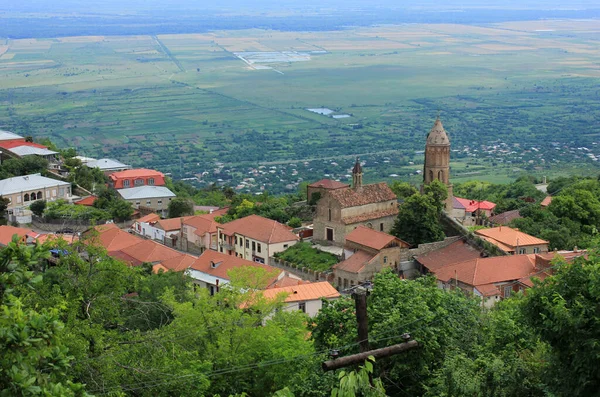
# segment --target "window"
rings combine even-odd
[[[234,236],[235,245],[239,244],[238,243],[238,241],[237,236]]]
[[[17,203],[21,203],[22,198],[20,197],[22,196],[17,196]]]
[[[538,253],[540,252],[540,248],[536,247],[533,249],[533,253]]]
[[[242,247],[243,247],[243,240],[240,236],[239,241],[239,246]]]
[[[371,229],[373,229],[373,227],[372,222],[371,224],[370,222],[366,224],[367,227]]]
[[[65,189],[63,188],[59,188],[58,193],[59,196],[62,197],[65,195]]]
[[[159,205],[163,204],[162,203],[162,200],[158,200],[157,203]]]
[[[150,178],[147,180],[147,184],[150,185],[154,185],[155,183],[155,182],[154,178]]]
[[[245,245],[247,250],[249,247],[249,240],[246,240],[246,244]]]
[[[123,187],[127,188],[130,187],[130,180],[124,180],[123,183]]]
[[[525,254],[526,252],[526,248],[520,248],[518,253],[521,254]]]
[[[146,200],[146,205],[151,205],[151,200]]]
[[[380,223],[380,228],[379,228],[382,233],[384,230],[384,224],[382,223]]]
[[[288,248],[288,244],[284,244],[283,246],[284,250],[286,248]]]
[[[505,286],[504,289],[504,297],[506,298],[510,297],[510,296],[512,292],[512,286]]]
[[[209,287],[210,291],[210,295],[213,296],[214,296],[215,292],[215,290],[214,286],[210,285]]]
[[[40,200],[44,197],[42,197],[42,192],[40,191],[38,191],[37,195],[37,199]]]
[[[257,243],[257,250],[260,254],[261,252],[261,244],[259,243]]]
[[[29,194],[25,194],[24,197],[24,202],[26,202],[30,201],[30,197]]]
[[[388,260],[387,256],[384,256],[383,261],[384,264],[386,264]]]
[[[332,219],[332,212],[330,208],[328,210],[328,221],[331,221]]]
[[[306,313],[306,303],[304,302],[300,302],[298,305],[298,309],[304,313]]]
[[[140,186],[144,185],[144,180],[142,179],[135,179],[134,181],[134,185],[136,186]]]
[[[252,251],[255,251],[256,249],[256,244],[253,240],[252,245]]]

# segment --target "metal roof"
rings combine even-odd
[[[70,183],[57,180],[41,176],[40,174],[31,174],[31,175],[8,178],[0,181],[0,195],[6,195],[21,192],[48,188],[58,186],[70,186]]]
[[[131,166],[122,163],[116,160],[112,159],[103,158],[98,160],[88,161],[85,165],[90,168],[100,168],[101,170],[124,169],[130,168]]]
[[[137,187],[116,190],[122,197],[127,200],[132,200],[154,198],[177,197],[174,193],[167,188],[163,186],[141,186]]]
[[[23,139],[23,137],[21,136],[8,131],[0,130],[0,141],[6,140]]]
[[[8,150],[22,157],[24,156],[33,155],[46,156],[58,154],[58,152],[53,151],[46,149],[22,145],[24,146],[19,146],[9,149]]]

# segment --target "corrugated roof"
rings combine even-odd
[[[252,215],[238,219],[223,225],[216,226],[222,230],[227,235],[240,234],[258,241],[270,244],[283,242],[296,241],[300,238],[294,234],[291,228],[276,221],[256,215]]]
[[[25,138],[21,136],[11,132],[3,130],[0,130],[0,141],[7,140],[22,139]]]
[[[342,223],[349,225],[357,223],[364,222],[377,219],[388,216],[392,216],[397,215],[399,211],[397,205],[394,204],[393,206],[386,210],[376,211],[370,212],[366,212],[362,214],[354,216],[342,218]]]
[[[34,232],[30,229],[27,229],[8,225],[0,226],[0,244],[6,246],[12,241],[12,237],[16,234],[20,238],[29,234],[31,234]]]
[[[166,187],[162,186],[153,186],[145,185],[141,186],[123,189],[118,189],[117,191],[124,199],[129,200],[140,200],[152,198],[161,198],[176,197],[176,195]]]
[[[102,170],[120,169],[125,168],[130,168],[131,166],[125,164],[113,159],[103,158],[104,159],[93,160],[84,164],[90,168],[99,168]]]
[[[358,244],[377,250],[381,250],[393,242],[396,242],[399,246],[408,247],[411,245],[396,237],[386,233],[374,230],[370,228],[361,225],[356,228],[346,236],[346,241]]]
[[[25,156],[32,155],[45,156],[58,154],[58,152],[53,151],[43,148],[34,147],[30,146],[22,145],[23,146],[18,146],[8,149],[8,150],[17,155],[22,157]]]
[[[459,240],[445,247],[417,257],[415,259],[430,271],[434,271],[442,267],[455,263],[463,262],[469,260],[475,259],[480,257],[480,252],[462,240]]]
[[[489,218],[489,221],[493,223],[493,224],[502,225],[506,225],[515,219],[522,218],[520,214],[519,210],[513,210],[511,211],[507,211],[493,216]]]
[[[518,246],[543,245],[549,242],[514,229],[504,226],[499,227],[486,229],[482,229],[475,231],[476,234],[484,237],[493,244],[499,243],[509,247],[514,250]]]
[[[347,259],[333,266],[334,269],[341,270],[351,273],[355,273],[357,274],[370,262],[379,254],[375,254],[367,253],[366,251],[358,250]]]
[[[281,294],[286,294],[285,302],[309,301],[323,298],[328,299],[334,299],[339,297],[340,294],[329,282],[325,281],[323,282],[318,282],[278,288],[269,289],[262,291],[263,296],[268,299],[272,299]]]
[[[24,176],[19,176],[0,180],[0,195],[6,195],[25,191],[36,190],[41,190],[47,188],[59,186],[70,186],[70,183],[44,177],[39,174],[32,174]]]
[[[334,199],[339,202],[342,208],[345,208],[383,202],[392,200],[396,201],[397,197],[396,196],[385,182],[380,183],[365,185],[359,188],[353,188],[337,189],[329,191],[328,194]]]
[[[307,186],[315,188],[333,189],[337,189],[349,187],[351,185],[337,181],[329,179],[323,179],[321,180],[313,183]]]
[[[200,272],[214,276],[223,279],[229,280],[229,276],[228,273],[231,269],[250,266],[251,267],[261,268],[265,270],[270,274],[273,273],[273,282],[277,280],[277,276],[283,271],[279,269],[271,266],[250,261],[237,257],[221,253],[211,250],[207,250],[198,257],[189,267]]]

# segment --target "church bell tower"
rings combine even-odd
[[[452,186],[449,181],[450,177],[450,140],[438,116],[435,122],[427,137],[425,149],[425,156],[423,174],[423,185],[427,185],[435,180],[439,180],[447,186],[448,192],[448,198],[446,202],[446,211],[452,211],[452,206],[453,198]]]
[[[362,187],[362,181],[363,173],[362,166],[361,166],[359,158],[357,156],[356,161],[356,162],[352,170],[353,182],[352,188],[357,189]]]

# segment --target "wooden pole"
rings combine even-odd
[[[367,305],[367,299],[366,290],[359,286],[353,294],[355,300],[356,316],[358,327],[358,335],[359,351],[362,353],[370,350],[368,338],[368,328]]]
[[[373,356],[375,359],[382,358],[398,354],[411,349],[415,348],[419,346],[417,341],[412,340],[408,342],[374,350],[368,351],[323,362],[322,367],[324,371],[330,371],[356,364],[362,364],[369,356]]]

